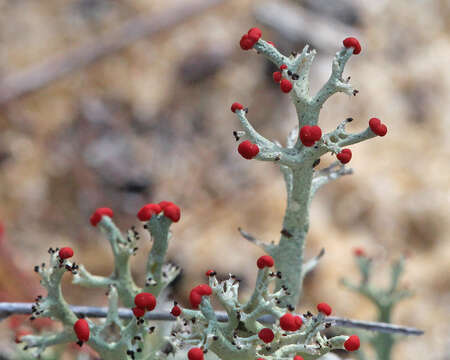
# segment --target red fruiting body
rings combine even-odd
[[[173,204],[172,204],[167,206],[163,209],[164,215],[165,216],[172,220],[173,222],[177,222],[180,220],[181,212],[180,214],[180,209],[177,205]]]
[[[73,256],[74,254],[74,252],[72,248],[68,247],[64,247],[60,249],[58,254],[59,256],[62,260],[67,259]]]
[[[209,270],[207,270],[205,274],[207,277],[208,275],[208,277],[213,275],[214,273],[215,275],[215,271],[211,269]]]
[[[243,110],[243,105],[237,102],[234,102],[231,107],[231,110],[234,114],[236,111],[237,110]]]
[[[355,351],[359,349],[360,345],[360,340],[358,336],[356,335],[351,335],[344,343],[344,348],[348,351]]]
[[[320,127],[316,125],[312,126],[305,125],[300,129],[299,136],[301,141],[304,146],[309,147],[313,146],[316,141],[320,140],[321,136],[322,136],[322,132]]]
[[[245,50],[249,50],[254,47],[255,42],[246,34],[241,37],[240,44],[241,49]]]
[[[286,64],[282,64],[280,67],[280,71],[287,69],[287,65]]]
[[[160,201],[158,205],[160,206],[162,210],[166,207],[170,205],[172,205],[175,203],[168,201]]]
[[[193,289],[192,289],[189,296],[189,300],[192,308],[197,309],[198,309],[199,304],[200,304],[202,299],[202,295],[197,292]]]
[[[73,327],[76,335],[79,341],[83,342],[87,342],[89,339],[90,334],[90,330],[88,322],[84,319],[80,319],[75,322],[75,323]]]
[[[18,330],[15,335],[15,343],[20,343],[23,336],[30,335],[32,334],[32,332],[27,330]]]
[[[273,75],[273,80],[278,83],[281,81],[282,77],[282,76],[281,72],[277,71],[278,72],[274,72]]]
[[[273,46],[276,46],[274,45],[276,44],[271,41],[267,41],[267,43]]]
[[[111,218],[113,217],[113,211],[109,208],[99,208],[95,210],[90,219],[92,226],[97,226],[97,225],[101,220],[103,216],[107,216]]]
[[[240,43],[240,47],[244,50],[250,50],[260,38],[262,35],[262,33],[260,29],[255,27],[250,29],[247,34],[244,34],[241,38]]]
[[[376,118],[371,118],[369,121],[369,126],[374,133],[379,136],[385,136],[387,132],[387,128],[386,125],[382,124],[380,119]]]
[[[180,307],[176,305],[171,309],[171,314],[176,317],[178,317],[181,313],[182,311]]]
[[[349,37],[343,40],[343,45],[347,48],[353,47],[354,49],[353,54],[357,55],[358,54],[361,52],[361,46],[359,42],[356,38],[352,37]]]
[[[292,89],[292,83],[287,79],[282,79],[280,83],[280,89],[285,93],[289,93]]]
[[[147,204],[141,208],[137,214],[138,219],[141,221],[146,221],[150,220],[152,216],[157,214],[161,212],[162,210],[160,205],[158,204]]]
[[[197,285],[194,289],[196,292],[203,296],[203,295],[207,295],[208,296],[212,294],[212,290],[210,286],[206,284],[199,284],[201,285]]]
[[[144,292],[143,292],[136,295],[134,301],[136,306],[139,308],[150,311],[154,309],[156,305],[156,299],[154,295],[150,293]]]
[[[133,309],[132,307],[133,314],[138,318],[144,316],[146,311],[145,308],[134,307]]]
[[[274,259],[269,255],[264,255],[257,259],[257,267],[260,269],[262,269],[266,267],[270,267],[274,266]]]
[[[379,130],[378,128],[378,132],[377,135],[383,137],[381,136],[385,136],[387,133],[387,126],[383,124],[381,124]]]
[[[343,164],[344,164],[348,163],[351,159],[352,157],[352,153],[350,149],[346,148],[347,149],[343,149],[340,153],[336,155],[337,159]]]
[[[286,314],[281,317],[280,316],[279,322],[280,320],[280,326],[283,330],[288,331],[297,331],[301,326],[303,322],[300,316],[295,316],[290,313],[286,313]]]
[[[201,348],[191,348],[188,353],[188,359],[191,360],[203,360],[204,358],[204,354]]]
[[[239,154],[244,158],[249,160],[253,158],[259,153],[259,149],[258,145],[254,144],[249,140],[246,140],[239,144],[238,149]]]
[[[262,34],[261,30],[259,28],[255,27],[253,28],[251,28],[248,32],[248,37],[255,43],[261,38]]]
[[[269,328],[263,328],[263,329],[259,331],[258,336],[263,342],[268,343],[272,342],[274,338],[274,335],[273,331]]]
[[[365,255],[365,251],[363,249],[359,248],[355,248],[353,252],[355,256],[360,257],[366,256]]]
[[[304,360],[302,356],[297,355],[295,356],[294,356],[293,360]]]
[[[206,284],[200,284],[192,289],[190,293],[189,299],[192,307],[195,309],[197,309],[202,300],[203,295],[204,296],[208,296],[212,294],[212,290],[210,286]]]
[[[317,306],[317,310],[322,313],[323,313],[328,316],[332,313],[332,308],[326,303],[319,303]]]

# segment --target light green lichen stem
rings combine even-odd
[[[62,293],[61,286],[61,281],[63,276],[66,271],[63,265],[61,268],[53,268],[47,280],[44,273],[42,283],[47,288],[48,294],[46,298],[42,301],[42,305],[45,309],[44,314],[54,317],[61,321],[66,326],[72,326],[78,319],[74,313],[71,310]],[[52,263],[55,264],[58,262],[53,259]],[[56,255],[52,256],[56,258]],[[53,265],[57,267],[58,265]]]
[[[248,302],[247,302],[243,308],[243,312],[249,313],[254,310],[261,300],[263,293],[267,291],[267,282],[266,280],[269,270],[268,268],[264,268],[258,270],[257,278],[254,290],[252,295]]]
[[[282,234],[279,244],[274,249],[271,254],[274,258],[277,271],[281,271],[283,277],[276,280],[276,290],[280,289],[283,285],[287,287],[290,294],[285,296],[282,300],[285,305],[289,304],[296,306],[301,298],[302,292],[302,283],[303,279],[302,275],[303,257],[306,236],[309,228],[309,202],[311,185],[313,177],[313,170],[311,164],[309,164],[297,169],[293,169],[292,184],[292,191],[288,197],[287,208],[284,216]]]
[[[37,352],[35,355],[39,356],[41,352],[42,352],[48,347],[54,345],[63,344],[74,341],[75,343],[76,339],[75,333],[67,328],[65,331],[51,334],[47,333],[43,335],[29,335],[21,337],[21,341],[26,343],[28,348],[37,348]]]
[[[153,239],[153,245],[148,257],[146,271],[148,285],[145,286],[144,291],[148,291],[157,297],[165,285],[162,278],[162,270],[168,247],[169,233],[169,228],[172,223],[170,219],[162,215],[157,216],[153,216],[147,224],[149,230]]]
[[[122,332],[123,328],[122,321],[119,317],[118,310],[118,301],[119,301],[117,289],[115,286],[111,286],[109,290],[108,297],[108,312],[104,324],[101,325],[100,330],[101,331],[114,324],[115,324],[119,327]]]
[[[136,285],[131,274],[130,263],[130,253],[126,247],[127,243],[123,238],[120,231],[109,217],[105,216],[104,215],[99,225],[102,231],[105,232],[110,243],[114,257],[114,271],[110,278],[116,286],[119,293],[120,298],[126,307],[130,307],[134,306],[134,296],[139,292],[139,288]]]
[[[384,333],[378,333],[370,340],[374,348],[377,355],[377,360],[387,360],[391,359],[391,355],[393,347],[395,343],[395,339],[392,334]],[[392,304],[385,306],[379,306],[378,309],[379,312],[378,317],[378,321],[388,323],[392,322],[391,321]]]

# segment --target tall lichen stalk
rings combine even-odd
[[[245,132],[245,137],[259,147],[260,151],[254,159],[264,161],[270,161],[278,163],[284,176],[287,193],[287,204],[280,241],[277,245],[263,245],[264,249],[274,257],[277,270],[281,271],[283,277],[277,280],[277,289],[284,285],[290,289],[290,294],[282,300],[287,304],[296,305],[301,298],[303,280],[307,272],[311,271],[317,262],[317,259],[312,259],[310,264],[304,264],[304,247],[309,228],[309,209],[313,196],[321,186],[343,175],[350,174],[351,170],[337,163],[320,171],[314,171],[315,165],[320,157],[326,153],[339,154],[344,147],[378,136],[369,127],[360,133],[350,134],[346,132],[345,125],[353,119],[346,119],[333,131],[324,135],[312,147],[304,146],[298,135],[300,129],[305,126],[314,126],[318,124],[320,111],[326,100],[335,93],[340,92],[355,96],[357,92],[348,81],[342,78],[345,65],[355,49],[345,47],[336,54],[333,60],[331,75],[326,83],[316,95],[311,96],[309,89],[309,73],[316,51],[306,46],[301,53],[292,55],[288,57],[283,55],[271,44],[260,38],[253,48],[273,63],[279,68],[285,65],[285,69],[281,70],[283,76],[294,84],[290,96],[297,112],[298,124],[288,137],[287,147],[282,147],[279,143],[266,139],[253,128],[247,119],[245,109],[235,111]]]

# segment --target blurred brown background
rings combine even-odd
[[[418,0],[260,1],[243,0],[225,1],[211,9],[195,11],[195,16],[188,17],[191,0],[0,0],[0,219],[5,228],[0,264],[0,301],[30,301],[35,296],[33,265],[47,260],[47,248],[70,244],[76,251],[75,261],[83,263],[93,273],[108,274],[112,268],[108,244],[87,221],[92,211],[99,206],[113,207],[117,224],[123,229],[137,223],[136,212],[143,203],[172,200],[182,207],[182,221],[172,227],[174,235],[168,257],[184,269],[181,280],[174,285],[174,297],[183,302],[191,285],[202,280],[205,269],[212,268],[224,275],[231,271],[243,280],[243,295],[248,294],[255,277],[255,259],[262,251],[241,239],[236,229],[240,226],[266,242],[278,239],[285,202],[284,183],[276,166],[242,159],[237,153],[232,131],[239,127],[228,106],[237,100],[250,108],[249,119],[262,134],[285,143],[286,134],[297,123],[293,105],[270,78],[275,67],[252,51],[244,52],[238,46],[240,36],[255,24],[263,30],[263,39],[273,41],[286,55],[309,43],[319,51],[311,73],[311,91],[315,91],[328,79],[332,57],[346,36],[357,35],[363,46],[362,54],[351,59],[345,73],[360,92],[355,98],[337,94],[323,108],[320,124],[324,131],[331,131],[343,119],[350,116],[355,119],[348,130],[357,132],[366,127],[368,118],[376,116],[388,125],[389,135],[352,146],[354,176],[342,178],[321,190],[313,203],[307,257],[316,255],[323,246],[327,252],[318,269],[306,280],[302,310],[312,309],[318,301],[330,302],[336,315],[373,320],[374,308],[338,284],[340,277],[358,278],[351,249],[362,246],[374,258],[377,269],[388,269],[389,262],[403,254],[409,255],[403,284],[416,292],[416,296],[396,308],[394,322],[426,330],[422,338],[407,339],[396,347],[395,358],[449,359],[450,263],[449,214],[450,38],[450,3],[446,0],[422,1]],[[71,304],[100,305],[106,301],[102,291],[79,290],[67,281],[64,291]],[[61,70],[68,60],[75,67],[57,80],[26,93],[27,86]],[[145,236],[133,265],[137,278],[142,283],[145,255],[150,246]],[[85,64],[68,52],[77,47],[80,55],[106,48],[105,56]],[[159,21],[162,30],[122,39],[118,34],[126,34]],[[12,346],[11,335],[2,323],[0,347]],[[387,281],[387,270],[376,272],[381,285]],[[38,66],[63,54],[62,61]],[[320,169],[333,159],[324,155]],[[163,25],[169,15],[174,22]]]

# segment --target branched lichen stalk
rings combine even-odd
[[[300,130],[300,137],[297,130],[288,137],[288,147],[282,147],[279,143],[268,140],[253,127],[247,118],[247,110],[237,103],[233,104],[232,110],[236,114],[245,133],[244,137],[251,143],[240,145],[239,152],[247,159],[253,158],[257,160],[277,162],[286,182],[287,204],[279,243],[269,248],[269,253],[274,257],[277,268],[282,273],[282,277],[276,281],[276,289],[286,286],[292,291],[282,300],[284,304],[297,305],[302,295],[302,283],[305,273],[303,269],[305,241],[309,228],[309,209],[312,198],[319,188],[330,181],[352,172],[343,166],[339,169],[320,174],[316,173],[315,167],[321,156],[327,153],[336,154],[340,162],[348,162],[349,149],[345,149],[347,158],[341,156],[343,147],[361,142],[377,135],[371,127],[357,134],[350,134],[345,131],[346,124],[353,119],[346,119],[333,131],[322,136],[320,128],[317,126],[321,109],[326,100],[335,93],[342,92],[349,95],[357,95],[356,91],[347,79],[343,79],[344,68],[351,55],[360,51],[360,46],[356,39],[349,41],[344,39],[344,47],[336,53],[332,63],[332,70],[329,79],[316,95],[311,97],[309,87],[309,72],[317,51],[305,46],[301,53],[288,56],[281,54],[273,44],[260,38],[260,34],[250,33],[255,30],[250,30],[249,35],[244,35],[240,46],[245,50],[252,48],[276,65],[280,70],[274,74],[274,80],[280,83],[281,91],[289,93],[296,110],[298,123],[296,128]],[[302,131],[308,132],[312,128],[320,133],[318,138],[311,142],[302,136]],[[255,144],[257,151],[248,144]]]
[[[389,286],[384,289],[374,287],[371,281],[372,275],[372,260],[365,254],[363,250],[359,248],[355,250],[355,259],[361,275],[359,283],[355,284],[346,279],[340,281],[349,289],[365,297],[375,305],[378,313],[377,320],[384,323],[390,323],[393,310],[397,303],[406,298],[413,295],[409,290],[399,288],[399,279],[403,271],[405,259],[403,257],[393,263],[391,267],[391,280]],[[390,360],[393,348],[397,339],[392,333],[376,333],[370,335],[368,339],[375,351],[378,360]]]
[[[169,237],[169,226],[180,219],[180,210],[175,204],[168,202],[157,204],[147,204],[138,214],[138,218],[144,222],[154,240],[154,246],[150,252],[146,287],[151,289],[155,295],[145,292],[135,284],[130,271],[130,259],[138,249],[137,244],[140,236],[134,227],[129,230],[126,239],[112,221],[113,211],[108,208],[98,208],[91,217],[91,224],[100,228],[109,241],[114,257],[114,272],[108,277],[96,276],[91,274],[82,266],[68,260],[75,254],[71,248],[49,249],[50,257],[50,266],[43,264],[34,268],[41,277],[41,282],[47,291],[47,297],[38,296],[32,308],[32,318],[43,316],[61,321],[65,327],[61,333],[23,336],[20,340],[26,344],[25,348],[34,349],[36,355],[41,354],[48,346],[70,342],[77,342],[81,347],[85,341],[104,359],[123,360],[130,357],[134,360],[148,359],[148,353],[155,353],[155,349],[146,352],[146,338],[152,334],[154,329],[143,316],[147,310],[153,310],[156,304],[156,297],[179,273],[178,267],[164,263]],[[107,287],[109,304],[106,318],[99,325],[88,319],[79,319],[65,301],[61,291],[61,281],[65,272],[70,272],[74,278],[74,283],[90,287]],[[119,301],[127,307],[133,307],[133,317],[124,321],[120,318]],[[153,211],[148,211],[149,205]]]

